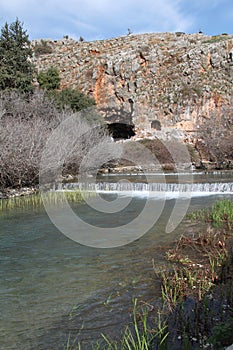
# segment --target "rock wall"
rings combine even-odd
[[[46,44],[51,48],[51,54],[35,55],[33,59],[38,71],[47,69],[51,66],[56,66],[60,72],[61,80],[61,88],[67,87],[78,88],[83,92],[95,98],[98,107],[108,122],[134,123],[138,134],[149,136],[161,129],[170,132],[174,129],[183,130],[186,134],[195,133],[205,120],[213,116],[217,118],[221,106],[230,104],[232,96],[233,66],[233,35],[222,35],[211,37],[200,34],[186,34],[180,33],[161,33],[137,35],[132,35],[106,40],[90,42],[78,42],[71,39],[64,39],[56,41],[47,40]],[[36,44],[35,40],[32,45]]]

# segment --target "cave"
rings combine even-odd
[[[128,139],[135,135],[134,129],[134,125],[132,125],[121,123],[112,123],[107,125],[107,128],[110,134],[113,138],[114,140],[127,139]]]
[[[151,123],[151,128],[153,128],[157,130],[161,130],[161,124],[159,120],[153,120]]]

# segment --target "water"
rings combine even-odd
[[[152,259],[155,259],[155,265],[158,269],[164,265],[163,252],[160,247],[172,241],[183,232],[193,230],[185,221],[171,234],[164,233],[168,218],[175,203],[175,199],[170,196],[158,221],[143,237],[127,245],[121,247],[108,249],[99,249],[83,246],[67,238],[55,228],[44,211],[37,212],[16,210],[1,216],[0,239],[0,261],[1,265],[0,286],[0,347],[5,350],[58,349],[64,349],[69,335],[72,340],[77,337],[90,350],[90,343],[104,333],[113,337],[119,334],[121,325],[127,323],[131,307],[134,296],[146,301],[155,303],[159,298],[159,285],[152,268]],[[120,215],[102,216],[94,215],[92,210],[86,205],[74,208],[81,215],[92,223],[109,227],[113,227],[126,222],[141,210],[148,198],[135,194],[132,202]],[[223,191],[211,192],[201,189],[198,196],[193,196],[189,210],[211,205],[216,199],[231,196]],[[227,184],[233,183],[232,174],[222,176],[213,174],[208,177],[208,183]],[[197,174],[194,179],[197,185],[207,181],[207,174]],[[165,177],[170,183],[174,183],[176,175],[169,174]],[[137,183],[143,183],[143,177],[127,177]],[[99,181],[113,183],[113,177],[102,177]],[[156,183],[159,175],[153,175],[151,183]],[[114,193],[104,194],[110,200]],[[123,178],[115,176],[116,181]],[[155,197],[148,200],[158,201]]]

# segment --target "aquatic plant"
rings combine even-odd
[[[232,227],[233,223],[233,201],[225,199],[225,200],[218,201],[211,207],[210,218],[213,223],[219,225],[223,223],[227,223],[229,229]]]
[[[0,199],[0,212],[5,212],[12,209],[23,209],[21,210],[30,209],[34,210],[39,209],[43,209],[44,204],[52,206],[59,207],[63,205],[68,201],[70,203],[79,203],[84,202],[84,199],[94,195],[94,192],[85,192],[78,189],[76,190],[68,191],[50,191],[43,194],[43,195],[39,192],[28,195],[22,196],[17,196],[5,199]]]
[[[147,308],[143,308],[142,313],[138,313],[137,308],[137,299],[135,299],[133,305],[133,327],[127,326],[124,331],[122,338],[119,342],[113,341],[103,334],[102,336],[109,349],[120,350],[149,350],[153,340],[156,335],[155,330],[149,329],[148,324],[148,312]]]
[[[110,338],[103,334],[102,335],[103,340],[92,344],[91,350],[143,350],[158,349],[163,350],[167,349],[166,342],[168,335],[167,326],[166,322],[162,319],[160,311],[158,312],[157,317],[157,328],[153,329],[148,326],[149,321],[148,312],[148,308],[144,307],[139,313],[137,303],[137,298],[133,302],[133,316],[132,323],[126,326],[120,339],[118,340],[114,340]],[[70,336],[69,336],[65,350],[71,350],[75,349],[82,350],[81,344],[79,341],[75,346],[75,342],[71,342]]]
[[[126,327],[119,341],[108,338],[106,335],[102,335],[104,341],[93,344],[92,350],[165,350],[174,345],[176,349],[198,349],[213,346],[220,349],[224,344],[224,339],[231,337],[232,321],[227,319],[233,310],[233,284],[231,275],[233,270],[232,261],[233,252],[230,243],[232,238],[229,223],[233,223],[233,202],[229,200],[215,202],[211,208],[196,212],[191,216],[197,220],[203,220],[208,223],[202,231],[191,235],[182,235],[171,249],[167,251],[166,255],[169,265],[160,270],[154,266],[155,275],[161,279],[161,299],[162,303],[152,322],[147,309],[140,314],[137,310],[137,299],[134,304],[132,324]],[[214,328],[212,327],[222,320],[225,322]],[[81,350],[81,345],[75,348],[67,348],[67,350],[76,349]]]
[[[229,199],[224,199],[222,200],[216,201],[211,207],[207,209],[207,208],[195,211],[191,213],[187,214],[187,218],[188,218],[194,221],[199,221],[210,222],[214,225],[219,226],[225,224],[226,224],[230,230],[233,226],[233,201]]]

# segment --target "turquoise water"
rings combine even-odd
[[[120,248],[102,249],[86,247],[72,241],[57,230],[44,211],[36,212],[15,210],[1,216],[0,237],[0,262],[1,266],[0,285],[0,348],[5,350],[54,349],[65,349],[69,334],[72,340],[77,337],[89,349],[91,342],[95,340],[103,333],[113,336],[118,336],[122,324],[127,323],[134,296],[143,300],[155,303],[159,298],[159,285],[152,268],[152,259],[155,259],[155,266],[159,268],[164,265],[163,252],[160,247],[175,239],[184,231],[189,231],[193,229],[184,222],[171,234],[165,234],[165,228],[170,212],[174,205],[174,200],[167,200],[166,205],[159,220],[151,230],[138,240]],[[218,198],[224,198],[224,194],[198,197],[192,199],[189,210],[207,206],[214,202]],[[135,215],[135,211],[140,211],[144,204],[142,197],[135,197],[133,202],[121,215],[120,220],[130,220],[131,215]],[[93,223],[101,221],[100,217],[95,217],[88,207],[79,205],[76,210]],[[103,215],[102,221],[106,220],[105,225],[119,225],[119,217],[113,215],[110,219]]]

